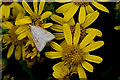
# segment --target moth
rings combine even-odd
[[[53,34],[39,26],[34,26],[29,24],[32,38],[38,50],[41,52],[44,48],[47,42],[48,42],[54,39],[55,37]]]

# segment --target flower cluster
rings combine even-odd
[[[102,37],[102,32],[99,30],[95,28],[87,28],[95,21],[96,21],[99,15],[99,12],[91,7],[91,5],[95,6],[97,8],[102,11],[109,13],[109,11],[106,7],[99,3],[95,2],[84,2],[84,0],[80,0],[80,2],[75,2],[77,0],[68,0],[67,3],[59,7],[55,12],[59,14],[54,14],[50,11],[48,11],[44,12],[45,0],[41,0],[40,4],[39,2],[38,4],[38,0],[33,0],[33,10],[25,0],[22,0],[22,5],[17,2],[13,2],[8,4],[3,3],[1,7],[0,8],[1,12],[0,13],[1,26],[3,30],[8,30],[8,32],[3,33],[2,36],[3,45],[10,48],[9,49],[7,55],[8,60],[14,54],[16,60],[23,60],[34,59],[38,58],[37,59],[41,58],[41,57],[40,53],[42,52],[37,48],[39,47],[40,48],[46,45],[45,41],[50,43],[47,44],[53,49],[45,49],[48,51],[44,51],[45,56],[50,59],[54,59],[59,58],[61,59],[61,62],[56,63],[53,67],[54,72],[53,73],[53,77],[57,79],[70,79],[70,76],[72,76],[72,74],[78,74],[80,79],[87,80],[87,77],[85,72],[84,69],[90,72],[93,72],[93,66],[87,61],[92,62],[99,64],[104,60],[100,57],[89,53],[99,48],[104,45],[104,41],[97,41],[96,42],[95,37]],[[48,39],[52,36],[48,35],[49,38],[44,38],[46,34],[48,34],[47,30],[49,30],[50,34],[55,36],[55,39],[52,41],[48,40],[44,40],[44,39]],[[35,31],[30,31],[32,30],[30,25],[34,26],[35,30]],[[48,17],[52,21],[50,22],[46,21]],[[76,18],[77,17],[73,15],[76,15],[78,16],[77,20],[75,20]],[[63,17],[59,16],[60,12],[62,16],[63,14]],[[46,32],[43,35],[42,31]],[[77,14],[78,9],[79,9],[79,13]],[[50,28],[50,29],[45,30],[46,28]],[[35,35],[30,34],[33,32],[34,34]],[[69,2],[69,1],[73,1],[73,2]],[[59,1],[56,0],[58,3]]]

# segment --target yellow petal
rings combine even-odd
[[[50,51],[52,52],[45,52],[45,56],[48,58],[52,59],[61,58],[62,57],[62,53],[58,52],[54,52]]]
[[[15,21],[15,25],[22,25],[32,23],[32,21],[30,17],[25,17],[27,18],[18,19],[20,20]]]
[[[74,18],[72,18],[66,23],[70,26],[74,26],[75,24]]]
[[[52,23],[47,23],[45,24],[41,24],[41,27],[46,28],[48,28],[54,24]]]
[[[75,4],[71,3],[68,3],[66,4],[65,4],[59,7],[56,11],[58,13],[63,13],[70,9],[72,5],[73,6]]]
[[[61,68],[59,67],[64,66],[64,62],[60,62],[58,63],[53,66],[53,70],[55,71],[60,70],[57,68]]]
[[[26,57],[27,58],[31,57],[32,56],[32,52],[30,53],[28,53]]]
[[[8,51],[7,58],[10,58],[13,53],[14,49],[14,47],[15,47],[12,43]]]
[[[62,47],[68,46],[67,45],[67,44],[66,40],[65,40],[61,42],[60,45]]]
[[[116,30],[120,30],[120,26],[115,26],[114,29]]]
[[[52,13],[53,12],[48,11],[44,12],[41,16],[41,20],[48,18]]]
[[[16,14],[17,16],[15,20],[16,21],[23,18],[24,17],[24,13],[20,12],[22,13],[17,14],[19,15]],[[15,11],[15,13],[16,13],[16,12]]]
[[[82,24],[85,20],[86,15],[85,8],[86,7],[82,6],[80,8],[79,15],[78,19],[80,24]]]
[[[6,22],[2,22],[2,28],[5,29],[12,29],[13,25],[11,22],[5,21]]]
[[[22,25],[24,26],[20,26],[15,32],[17,34],[19,34],[23,32],[28,30],[29,28],[29,26],[27,25]]]
[[[27,37],[30,39],[33,39],[32,38],[31,34],[30,29],[27,29],[26,34],[27,32]],[[32,42],[32,40],[31,40],[31,44]]]
[[[77,66],[73,65],[72,65],[70,70],[72,71],[71,76],[73,73],[77,74],[78,72],[78,66],[76,65]]]
[[[63,76],[58,72],[53,72],[53,74],[52,74],[54,78],[59,79],[61,79],[65,77]]]
[[[59,72],[59,74],[62,74],[60,75],[65,76],[69,74],[69,67],[65,66],[64,62],[60,62],[56,64],[53,66],[54,73],[55,72]]]
[[[32,10],[25,0],[23,0],[22,3],[23,6],[26,11],[31,15],[33,14],[33,11]]]
[[[72,36],[70,28],[68,25],[69,24],[63,24],[63,28],[65,39],[68,45],[72,45]]]
[[[85,69],[90,72],[93,72],[93,68],[94,69],[92,65],[89,63],[85,61],[81,63],[83,64],[82,65],[84,68]]]
[[[80,25],[81,24],[77,23],[75,29],[75,31],[73,41],[74,45],[77,45],[79,41],[80,35]]]
[[[2,13],[2,8],[0,6],[0,18],[1,20],[3,16]]]
[[[99,12],[97,11],[96,11],[92,13],[87,15],[85,21],[82,25],[85,29],[87,27],[94,22],[98,17],[99,16]]]
[[[67,66],[64,65],[64,62],[60,62],[56,64],[53,66],[53,69],[55,73],[58,72],[58,74],[57,75],[53,74],[57,77],[59,77],[60,74],[63,78],[64,77],[69,74],[69,70]]]
[[[74,15],[77,11],[79,7],[80,6],[78,6],[74,4],[75,5],[72,5],[70,9],[66,12],[65,11],[64,18],[65,23],[66,22],[70,20]]]
[[[96,41],[98,42],[94,42],[89,45],[83,49],[84,52],[88,52],[93,51],[99,48],[104,45],[104,41]]]
[[[53,35],[54,35],[56,40],[60,40],[65,38],[63,33],[53,33]]]
[[[104,60],[100,57],[95,55],[86,55],[85,58],[86,60],[91,62],[98,63],[98,64],[102,62]]]
[[[38,52],[37,57],[40,58],[40,52]]]
[[[61,46],[55,42],[51,41],[50,42],[50,46],[57,51],[62,52],[63,50]]]
[[[19,46],[16,46],[15,53],[15,58],[16,60],[20,60],[21,56],[21,46],[17,45]]]
[[[17,39],[20,40],[24,39],[27,35],[26,32],[24,32],[18,36]]]
[[[41,2],[39,4],[39,10],[38,14],[41,15],[42,12],[45,4],[45,0],[41,0]]]
[[[63,26],[56,24],[55,24],[51,27],[49,27],[53,30],[59,32],[63,32]]]
[[[2,15],[6,17],[4,18],[9,18],[10,12],[10,7],[5,5],[2,5],[1,7],[2,11]]]
[[[93,8],[89,5],[87,7],[86,5],[86,10],[87,14],[92,13],[94,12]]]
[[[88,28],[87,30],[86,28],[86,33],[88,33],[88,34],[92,32],[94,32],[95,35],[96,33],[96,36],[102,37],[102,32],[100,30],[93,28]]]
[[[81,65],[79,63],[78,68],[78,74],[80,79],[87,80],[87,77],[85,72]]]
[[[35,51],[36,49],[37,48],[33,48],[32,51]]]
[[[94,39],[96,35],[94,35],[94,32],[92,32],[87,35],[85,37],[82,41],[79,46],[81,49],[85,47],[87,45]]]
[[[56,22],[62,25],[64,23],[63,18],[57,15],[51,15],[51,19]]]
[[[109,13],[109,10],[104,6],[103,5],[96,2],[92,2],[92,6],[93,5],[100,10],[105,12]]]
[[[35,51],[31,57],[32,60],[37,54],[37,51]]]
[[[31,41],[27,41],[25,45],[25,47],[29,46],[31,43]]]
[[[38,0],[33,0],[34,12],[37,13],[37,8]]]
[[[25,12],[24,8],[18,3],[16,1],[15,3],[11,3],[11,5],[15,6],[12,8],[12,11],[13,17],[17,17],[20,13],[21,14],[23,15],[19,17],[23,17]]]

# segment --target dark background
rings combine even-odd
[[[103,35],[101,38],[97,37],[96,40],[103,40],[105,42],[104,46],[103,46],[99,49],[95,51],[91,52],[91,54],[97,55],[102,57],[103,58],[103,62],[99,64],[91,63],[94,67],[94,69],[93,73],[91,73],[87,71],[86,72],[88,79],[89,80],[120,80],[120,71],[119,67],[120,63],[119,61],[120,61],[119,57],[120,51],[120,31],[114,30],[114,27],[118,25],[120,25],[120,21],[117,19],[116,18],[116,12],[114,8],[115,8],[116,3],[111,2],[107,3],[109,2],[105,3],[101,3],[109,9],[110,13],[103,12],[99,10],[94,7],[94,10],[98,10],[100,13],[99,17],[98,18],[93,24],[88,27],[91,27],[96,28],[102,31]],[[52,71],[53,73],[52,66],[55,64],[60,61],[60,59],[52,60],[51,60],[47,58],[43,61],[43,63],[36,62],[34,66],[30,69],[26,68],[25,69],[23,68],[24,62],[20,61],[18,61],[14,60],[14,56],[13,56],[8,60],[8,64],[6,68],[3,72],[3,76],[7,74],[9,74],[15,78],[15,80],[48,80],[48,78],[49,76],[51,80],[54,80],[54,78],[52,78]],[[79,80],[78,77],[78,75],[73,75],[71,78],[71,80]],[[7,49],[5,50],[3,50],[3,58],[6,58]],[[55,9],[62,4],[57,3],[57,5],[52,5],[56,8]],[[77,20],[78,11],[75,16],[74,15],[76,22]],[[43,50],[41,54],[41,56],[44,56],[43,52],[46,50]],[[32,5],[31,2],[30,4]]]

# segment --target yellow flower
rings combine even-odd
[[[31,57],[32,60],[36,55],[39,59],[40,57],[40,52],[39,52],[34,44],[33,40],[32,39],[31,34],[29,30],[29,26],[27,25],[23,25],[17,26],[12,24],[11,22],[6,21],[2,23],[2,28],[5,29],[9,29],[9,34],[3,34],[4,38],[3,36],[4,42],[4,44],[7,45],[11,43],[11,46],[13,47],[10,47],[7,55],[7,58],[10,58],[13,53],[15,47],[15,56],[16,60],[19,60],[21,57],[22,55],[22,59],[25,60],[27,58]],[[22,32],[24,32],[24,34],[20,35],[18,35]],[[20,17],[18,16],[22,14],[19,14],[17,17],[16,19],[19,19],[18,17]],[[26,15],[25,19],[27,17]],[[21,29],[21,31],[18,30]],[[26,32],[24,31],[27,30]],[[17,35],[16,33],[17,31]],[[21,50],[22,48],[22,52]],[[26,37],[27,36],[29,37]]]
[[[55,39],[57,40],[64,39],[63,28],[63,24],[66,23],[68,24],[71,30],[72,34],[74,33],[75,28],[76,24],[74,20],[74,18],[72,18],[67,22],[63,21],[63,18],[57,15],[52,15],[51,18],[52,20],[60,24],[55,24],[51,27],[50,28],[55,31],[60,33],[52,33],[54,34],[56,38]],[[81,39],[83,35],[83,39],[86,33],[87,31],[88,33],[89,27],[87,30],[86,28],[90,25],[98,18],[99,14],[99,12],[98,11],[94,11],[93,13],[87,15],[85,19],[84,23],[80,24],[80,26],[79,26],[81,29],[82,34],[81,35]],[[101,38],[102,34],[102,32],[100,36]],[[94,28],[90,28],[90,29],[94,29],[95,30]],[[97,28],[96,30],[98,31]]]
[[[7,58],[10,58],[14,51],[15,48],[15,58],[16,60],[20,60],[21,56],[25,53],[25,49],[24,44],[26,43],[26,39],[20,40],[17,39],[18,36],[17,36],[15,32],[16,30],[19,26],[16,26],[11,23],[11,22],[6,21],[2,23],[2,28],[4,29],[8,29],[8,31],[9,29],[8,34],[3,34],[3,38],[5,42],[3,43],[6,45],[10,44],[10,46],[7,54]]]
[[[86,35],[84,39],[79,43],[80,35],[81,31],[80,33],[80,28],[78,23],[77,22],[75,29],[75,31],[74,36],[72,36],[70,28],[67,24],[63,24],[63,28],[65,39],[65,41],[60,45],[55,42],[51,41],[50,44],[51,47],[57,51],[55,51],[45,52],[45,56],[51,59],[61,58],[63,63],[64,63],[63,66],[68,66],[71,72],[71,74],[74,73],[78,73],[79,77],[79,78],[83,78],[87,79],[87,77],[84,70],[85,69],[90,72],[93,72],[93,67],[90,63],[86,62],[88,61],[96,63],[100,63],[104,60],[100,57],[95,55],[90,55],[89,52],[93,51],[99,48],[104,45],[104,41],[98,41],[92,42],[93,40],[99,32],[94,31],[94,30],[90,32],[90,33]],[[57,64],[59,64],[58,62]],[[64,75],[64,72],[63,73]]]
[[[20,13],[19,15],[20,19],[18,19],[15,21],[15,25],[21,26],[14,32],[18,35],[17,39],[20,40],[24,39],[24,38],[28,37],[28,40],[25,46],[26,48],[26,55],[25,53],[24,58],[30,58],[32,59],[37,56],[38,57],[40,58],[40,53],[37,49],[32,39],[31,33],[29,27],[28,23],[29,24],[32,24],[37,25],[44,28],[48,28],[54,24],[50,23],[43,23],[43,20],[49,17],[52,13],[49,11],[44,12],[41,16],[41,14],[43,10],[45,3],[45,2],[46,1],[42,0],[39,5],[39,11],[37,7],[38,2],[37,0],[33,0],[34,12],[32,10],[29,5],[28,5],[26,1],[23,1],[22,4],[24,8],[30,15],[31,16],[23,16],[22,18]]]
[[[12,7],[12,13],[13,17],[11,17],[15,19],[16,18],[18,14],[23,13],[24,13],[24,9],[22,7],[19,3],[14,2],[12,3],[7,5],[3,4],[2,5],[0,8],[0,18],[2,21],[6,21],[6,20],[10,19],[10,10]]]
[[[116,30],[120,30],[120,25],[116,26],[113,28]]]
[[[65,4],[59,7],[56,11],[58,13],[63,13],[64,15],[64,21],[69,21],[74,15],[77,11],[80,6],[79,15],[79,20],[80,24],[84,22],[86,15],[86,11],[87,13],[88,14],[94,12],[93,8],[89,5],[91,4],[100,10],[104,11],[105,12],[109,13],[109,10],[104,6],[103,5],[96,2],[79,2],[78,0],[71,0],[71,1],[73,1],[73,2]],[[68,0],[69,2],[70,0]]]
[[[47,11],[45,12],[41,15],[42,12],[45,4],[45,2],[46,1],[42,0],[39,5],[39,11],[37,7],[38,1],[37,0],[33,0],[34,12],[32,10],[29,5],[28,5],[26,1],[23,1],[22,4],[24,8],[30,15],[31,16],[23,16],[25,17],[18,20],[16,20],[15,25],[25,25],[26,23],[27,26],[25,30],[24,28],[26,27],[19,27],[17,31],[16,30],[16,34],[19,34],[18,40],[20,40],[26,37],[28,35],[24,36],[22,35],[26,34],[27,33],[25,32],[30,33],[30,30],[28,30],[29,28],[28,24],[32,24],[33,22],[33,24],[44,28],[48,28],[54,24],[50,23],[43,23],[43,20],[49,17],[52,13],[53,12]]]

